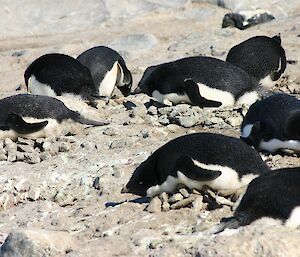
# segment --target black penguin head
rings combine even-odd
[[[128,96],[130,94],[132,85],[132,75],[130,71],[129,71],[125,65],[122,66],[120,65],[122,69],[123,76],[122,85],[117,87],[119,88],[120,92],[121,91],[124,96]]]
[[[254,123],[251,129],[251,131],[248,137],[246,137],[240,136],[240,139],[247,143],[247,144],[252,146],[257,149],[258,148],[261,141],[261,140],[265,138],[264,124],[262,122],[258,121]]]
[[[138,195],[143,197],[147,195],[147,189],[158,184],[158,179],[155,172],[154,171],[149,160],[147,160],[141,164],[134,172],[132,176],[127,184],[121,191],[121,193],[130,193]]]
[[[242,30],[245,29],[245,25],[244,27],[243,23],[245,20],[244,16],[241,15],[237,13],[229,13],[224,16],[222,24],[222,28],[231,27],[236,27]]]
[[[150,66],[145,70],[143,75],[139,83],[138,82],[138,87],[134,90],[133,94],[144,93],[150,96],[152,96],[152,93],[154,89],[154,79],[153,72],[156,68],[158,66]]]

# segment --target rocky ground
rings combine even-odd
[[[1,256],[66,256],[70,257],[95,256],[300,256],[300,231],[284,227],[276,221],[265,219],[235,231],[212,236],[205,232],[222,218],[232,214],[231,202],[223,198],[217,198],[217,209],[213,210],[215,196],[211,191],[202,195],[195,191],[181,191],[172,196],[163,195],[154,199],[150,204],[125,203],[114,207],[106,207],[106,203],[134,199],[134,195],[120,193],[121,188],[125,185],[135,168],[155,150],[170,140],[184,134],[205,131],[215,132],[238,137],[240,124],[245,110],[241,106],[216,110],[209,110],[183,105],[161,108],[151,107],[147,109],[144,104],[151,99],[141,94],[99,103],[97,112],[84,106],[82,111],[91,118],[108,120],[111,124],[101,127],[87,128],[81,127],[80,133],[63,137],[32,140],[19,138],[16,142],[6,140],[0,143],[0,234]],[[295,1],[248,1],[226,0],[220,1],[183,0],[161,1],[151,0],[143,1],[135,0],[45,1],[41,4],[34,0],[30,0],[21,6],[19,2],[4,1],[0,14],[0,84],[2,97],[24,91],[23,73],[29,63],[42,54],[53,52],[65,53],[75,57],[91,46],[106,45],[118,50],[124,57],[133,75],[135,87],[147,66],[192,55],[207,55],[225,59],[228,51],[232,46],[254,35],[266,35],[271,36],[281,33],[282,43],[290,62],[284,75],[274,90],[295,94],[300,94],[300,49],[300,4]],[[258,8],[266,9],[276,17],[273,21],[241,31],[235,28],[221,29],[222,17],[228,12],[244,10],[254,10]],[[261,155],[272,168],[299,166],[299,155]],[[130,111],[123,104],[132,101],[137,106]]]

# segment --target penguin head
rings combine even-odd
[[[263,123],[260,121],[258,121],[253,124],[249,124],[245,126],[243,126],[243,132],[240,138],[242,140],[249,145],[250,145],[257,149],[262,139],[265,139],[267,135],[264,128],[265,127]]]
[[[120,82],[118,84],[118,89],[121,91],[124,96],[128,96],[130,94],[132,85],[132,75],[131,73],[126,66],[124,61],[118,61],[118,68],[119,70],[118,75],[118,79],[116,79]]]
[[[121,191],[121,193],[130,193],[138,195],[143,197],[147,195],[147,189],[158,184],[158,179],[156,173],[153,172],[153,169],[151,165],[147,159],[146,161],[141,164],[134,172],[132,176],[127,184]]]
[[[155,86],[153,72],[156,68],[158,66],[150,66],[145,70],[143,75],[139,83],[138,82],[138,87],[134,90],[133,94],[144,93],[150,96],[152,96],[152,92],[154,91],[154,84]]]

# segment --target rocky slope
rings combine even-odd
[[[160,205],[167,200],[155,199],[150,207],[146,204],[126,203],[113,207],[105,207],[106,202],[117,202],[136,197],[119,193],[136,167],[161,145],[180,135],[202,131],[209,131],[238,137],[243,111],[241,107],[211,111],[185,105],[158,109],[152,106],[148,111],[144,105],[150,99],[144,95],[136,95],[100,103],[97,112],[81,104],[80,109],[91,118],[108,120],[111,124],[96,128],[82,128],[77,135],[35,140],[20,139],[16,142],[6,140],[0,144],[1,169],[0,174],[0,241],[2,245],[0,256],[66,256],[70,257],[89,256],[299,256],[300,231],[286,228],[277,222],[265,219],[231,233],[224,233],[214,236],[207,235],[204,231],[232,212],[229,202],[221,208],[209,210],[209,198],[200,196],[196,191],[174,196],[177,200],[188,199],[189,203],[173,207],[170,199],[170,207],[161,210]],[[31,0],[20,6],[19,2],[4,1],[0,13],[0,84],[2,97],[24,91],[23,73],[29,63],[42,54],[53,52],[65,53],[75,57],[91,46],[106,45],[118,50],[124,57],[133,75],[135,86],[147,66],[191,55],[207,55],[225,59],[228,51],[232,46],[254,35],[273,35],[281,33],[282,44],[290,61],[285,74],[274,90],[297,94],[300,92],[299,54],[300,44],[300,5],[295,1],[245,1],[229,0],[217,1],[185,0],[161,1],[151,0],[143,1],[135,0],[45,1],[41,3]],[[223,16],[228,12],[244,10],[254,10],[258,8],[266,9],[276,17],[273,21],[241,31],[235,28],[221,29]],[[299,166],[300,162],[298,155],[263,155],[263,157],[272,168]],[[138,106],[132,110],[126,110],[123,101],[131,101]],[[22,89],[16,92],[17,86]]]

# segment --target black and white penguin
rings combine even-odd
[[[226,61],[231,63],[245,70],[248,74],[254,78],[262,85],[266,87],[273,87],[278,79],[280,78],[281,74],[285,71],[287,62],[286,59],[285,51],[281,45],[281,41],[280,34],[271,38],[266,36],[259,36],[253,37],[231,48],[227,56]]]
[[[222,219],[220,224],[210,231],[212,233],[217,233],[221,232],[227,228],[232,229],[247,225],[256,220],[264,217],[268,217],[284,221],[286,226],[296,228],[300,225],[300,167],[295,168],[284,168],[268,172],[251,181],[247,189],[235,211],[232,217]]]
[[[26,94],[20,94],[5,98],[0,100],[0,139],[10,138],[15,139],[19,137],[37,138],[42,137],[52,137],[61,135],[64,132],[68,133],[70,128],[75,125],[77,127],[79,123],[87,125],[100,126],[107,124],[107,123],[98,121],[90,120],[83,117],[77,112],[71,110],[66,107],[63,102],[55,98],[46,96]]]
[[[95,98],[99,98],[99,93],[93,82],[89,69],[75,59],[67,55],[55,53],[44,55],[36,59],[34,62],[29,65],[24,74],[25,82],[29,93],[39,95],[43,95],[55,97],[58,96],[75,96],[88,101],[92,106],[96,107]]]
[[[293,96],[285,94],[279,93],[270,96],[252,105],[245,116],[241,125],[241,134],[240,138],[247,143],[259,150],[264,150],[272,153],[284,149],[289,149],[299,153],[300,149],[300,100]]]
[[[98,87],[99,93],[101,96],[112,97],[115,87],[116,87],[121,91],[124,96],[129,96],[132,84],[132,77],[131,73],[127,67],[124,60],[119,53],[112,49],[108,47],[102,46],[98,46],[87,50],[78,56],[77,60],[84,65],[89,68],[95,85]]]
[[[135,170],[127,185],[122,189],[121,193],[131,193],[143,196],[153,197],[163,192],[173,192],[177,189],[179,185],[184,185],[190,188],[201,190],[207,186],[223,195],[230,195],[235,193],[240,189],[248,185],[251,180],[269,169],[255,150],[239,139],[218,134],[204,133],[196,133],[179,137],[169,142],[157,150]]]
[[[232,64],[210,57],[196,56],[198,57],[189,57],[147,68],[134,93],[145,93],[155,98],[158,102],[163,103],[166,99],[174,104],[183,103],[188,103],[193,105],[197,105],[201,107],[211,107],[228,106],[245,103],[250,105],[258,99],[257,85],[249,76],[246,72]]]

